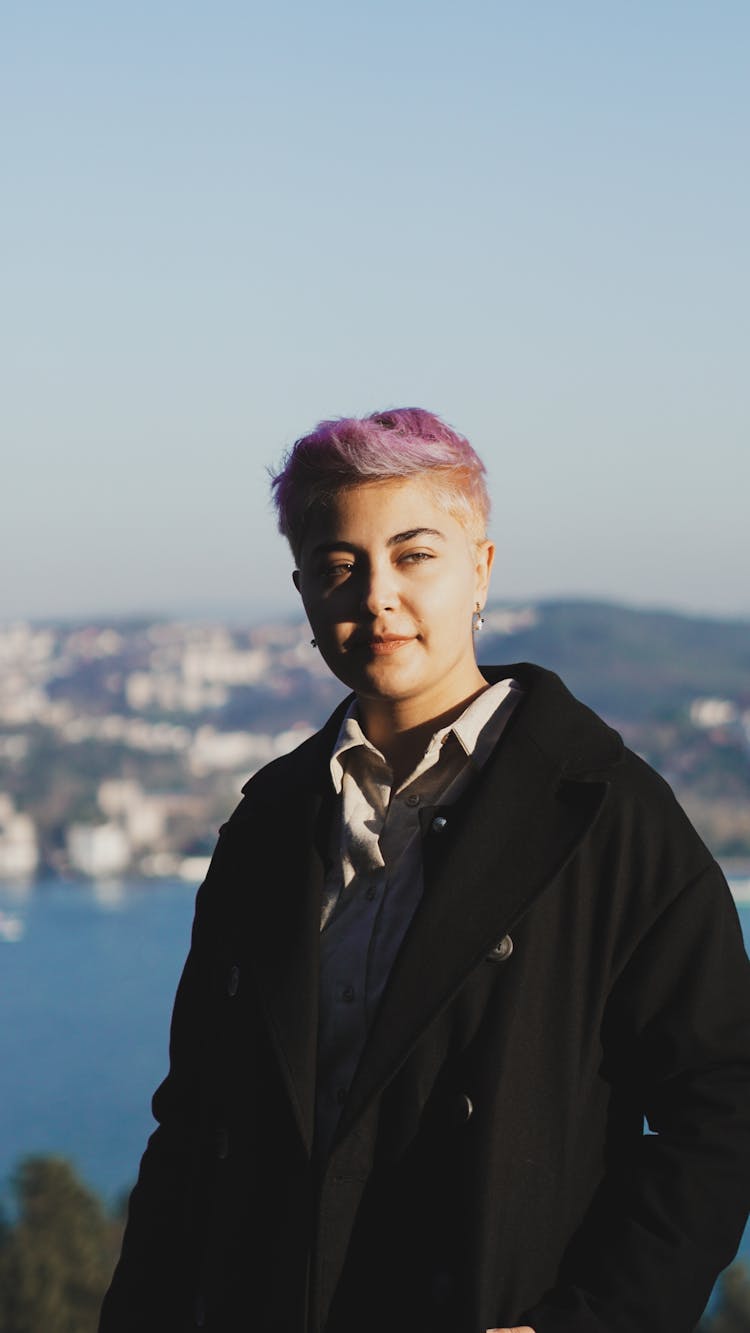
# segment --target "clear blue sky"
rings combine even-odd
[[[495,596],[584,595],[750,616],[748,312],[750,7],[745,0],[634,0],[620,5],[594,0],[369,0],[184,3],[32,0],[5,8],[0,35],[0,115],[2,119],[0,618],[155,610],[284,614],[295,605],[288,556],[268,507],[265,467],[320,417],[415,403],[438,411],[471,438],[489,465],[498,556]]]

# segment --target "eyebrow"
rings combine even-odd
[[[436,537],[445,542],[445,535],[441,531],[427,527],[418,527],[394,534],[387,539],[386,546],[393,547],[421,536]],[[358,550],[358,545],[343,538],[334,541],[319,543],[313,548],[312,555],[319,555],[344,550]]]
[[[388,539],[387,543],[388,547],[397,545],[423,535],[428,536],[433,536],[445,540],[444,534],[438,530],[426,527],[417,527],[404,532],[398,533]]]

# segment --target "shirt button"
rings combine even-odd
[[[421,799],[419,795],[415,793],[413,793],[406,796],[405,801],[406,805],[413,808],[419,805]]]
[[[343,1105],[346,1100],[347,1092],[345,1088],[340,1087],[336,1093],[336,1101],[339,1105]]]
[[[355,991],[353,986],[347,985],[342,992],[342,998],[345,1002],[349,1003],[353,1001],[355,997]]]

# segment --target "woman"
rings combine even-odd
[[[120,1261],[102,1315],[102,1331],[202,1328],[298,1333],[482,1333],[488,1329],[570,1333],[689,1333],[741,1236],[750,1192],[750,980],[736,914],[720,872],[663,783],[550,673],[527,664],[479,669],[474,654],[493,558],[483,466],[467,442],[430,413],[412,409],[323,424],[295,445],[274,484],[280,522],[297,562],[295,577],[319,652],[352,693],[317,736],[255,775],[221,836],[197,905],[193,940],[174,1008],[169,1076],[154,1096],[155,1130],[143,1159]]]

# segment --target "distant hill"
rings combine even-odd
[[[602,602],[552,600],[529,604],[533,623],[505,632],[496,632],[491,608],[479,647],[480,662],[534,661],[559,673],[575,695],[610,719],[625,721],[669,720],[681,715],[695,696],[729,697],[745,708],[750,706],[750,621],[721,620],[654,610],[641,610]]]

